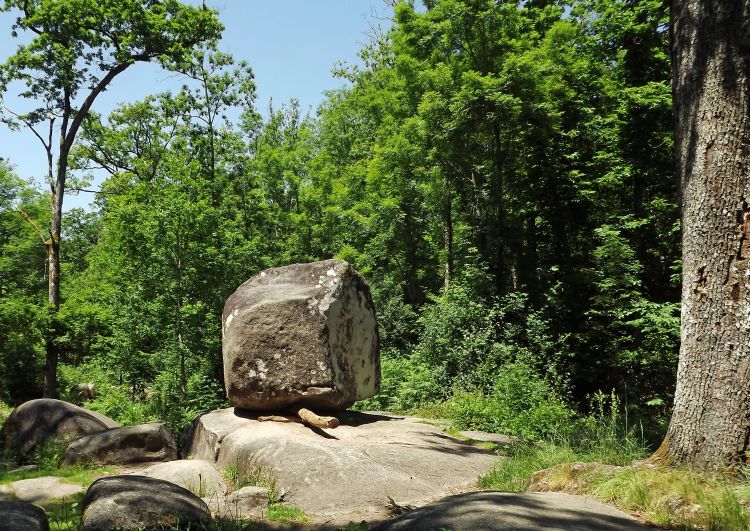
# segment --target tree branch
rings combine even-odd
[[[65,138],[66,147],[69,149],[83,120],[92,106],[96,98],[109,84],[117,75],[121,73],[134,63],[140,61],[147,61],[155,57],[155,54],[148,54],[144,53],[131,56],[128,61],[119,64],[111,69],[99,82],[91,91],[84,101],[80,108],[76,113]]]
[[[113,192],[98,190],[89,189],[76,187],[68,187],[66,191],[77,192],[81,192],[97,194],[104,195],[122,195],[122,192]]]
[[[17,207],[15,210],[33,227],[35,231],[39,236],[41,240],[44,245],[50,245],[50,240],[45,237],[41,229],[21,207]]]
[[[14,116],[30,129],[39,140],[45,148],[49,152],[51,144],[47,144],[43,138],[33,126],[20,114],[15,112],[6,106],[4,106],[5,111]]]

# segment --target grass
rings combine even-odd
[[[495,468],[487,474],[479,478],[478,484],[481,488],[499,490],[506,492],[521,492],[525,491],[528,481],[533,473],[537,471],[575,460],[575,453],[570,447],[556,445],[549,442],[536,445],[530,445],[520,444],[511,446],[506,459],[501,460]]]
[[[587,490],[593,495],[626,511],[639,514],[645,520],[656,525],[689,529],[728,530],[750,530],[750,512],[747,508],[750,503],[750,482],[746,479],[733,479],[722,475],[705,473],[683,468],[655,467],[627,467],[610,475],[593,480]]]
[[[275,503],[270,503],[268,509],[267,517],[269,521],[280,523],[307,523],[310,519],[303,511],[296,507],[287,505],[282,503],[277,502]]]
[[[8,458],[0,458],[0,484],[5,484],[21,480],[49,476],[55,476],[63,478],[67,482],[87,486],[100,476],[110,474],[115,471],[115,467],[95,467],[80,465],[62,466],[65,447],[64,443],[48,442],[35,451],[32,462],[36,465],[37,469],[14,472],[18,467],[17,463]]]
[[[83,493],[60,500],[45,507],[49,521],[50,531],[77,531],[82,529],[82,522],[81,517]]]
[[[261,487],[267,489],[269,496],[269,500],[271,504],[281,501],[281,495],[278,481],[273,473],[265,467],[252,462],[246,462],[241,464],[237,461],[225,469],[225,476],[233,488],[237,490],[247,486],[252,486]]]
[[[660,527],[682,529],[750,531],[750,472],[737,473],[732,477],[686,469],[640,465],[631,465],[633,458],[644,457],[645,448],[635,453],[636,445],[624,435],[619,444],[611,437],[604,439],[598,448],[589,441],[580,446],[568,440],[512,446],[508,451],[507,459],[501,460],[494,469],[478,481],[481,488],[523,493],[535,471],[549,469],[544,476],[544,489],[591,496],[637,516],[641,520]],[[610,467],[594,465],[587,467],[573,467],[575,462],[602,463],[625,466]]]

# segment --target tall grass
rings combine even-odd
[[[521,492],[527,489],[532,475],[537,471],[556,467],[545,474],[544,488],[594,496],[625,511],[638,514],[640,518],[652,524],[669,528],[750,531],[750,481],[745,470],[731,477],[685,469],[647,466],[638,462],[650,453],[640,426],[629,426],[619,413],[619,405],[615,397],[599,398],[599,405],[590,416],[576,421],[571,429],[552,435],[544,442],[516,444],[510,447],[506,457],[488,474],[479,479],[479,485],[484,488],[513,492]],[[571,464],[576,462],[618,465],[614,467],[599,466],[577,467],[574,474]]]

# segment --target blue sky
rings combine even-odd
[[[206,0],[207,5],[218,10],[225,29],[220,49],[249,62],[255,73],[258,111],[265,112],[272,97],[275,108],[294,97],[299,100],[303,110],[315,110],[322,100],[324,91],[342,86],[345,82],[332,76],[331,71],[337,61],[356,62],[358,50],[366,43],[373,26],[387,26],[390,10],[382,0]],[[107,114],[119,103],[139,100],[147,95],[179,88],[183,80],[150,64],[136,64],[116,78],[108,91],[99,96],[94,106],[97,112]],[[19,176],[41,182],[46,171],[46,161],[42,146],[30,131],[11,132],[0,123],[0,156],[11,162]],[[16,14],[0,13],[0,61],[4,62],[14,51],[19,41],[10,37],[10,29]],[[92,200],[91,193],[65,197],[65,209],[86,205]],[[5,101],[7,106],[23,112],[23,107],[9,94]],[[188,0],[188,3],[200,5],[200,0]]]

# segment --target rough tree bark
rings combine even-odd
[[[750,251],[750,94],[749,86],[750,38],[750,4],[742,0],[673,0],[671,20],[677,172],[681,182],[683,267],[681,345],[674,410],[666,438],[654,458],[672,464],[689,464],[707,468],[720,468],[748,461],[748,441],[750,437],[750,280],[748,266]]]

